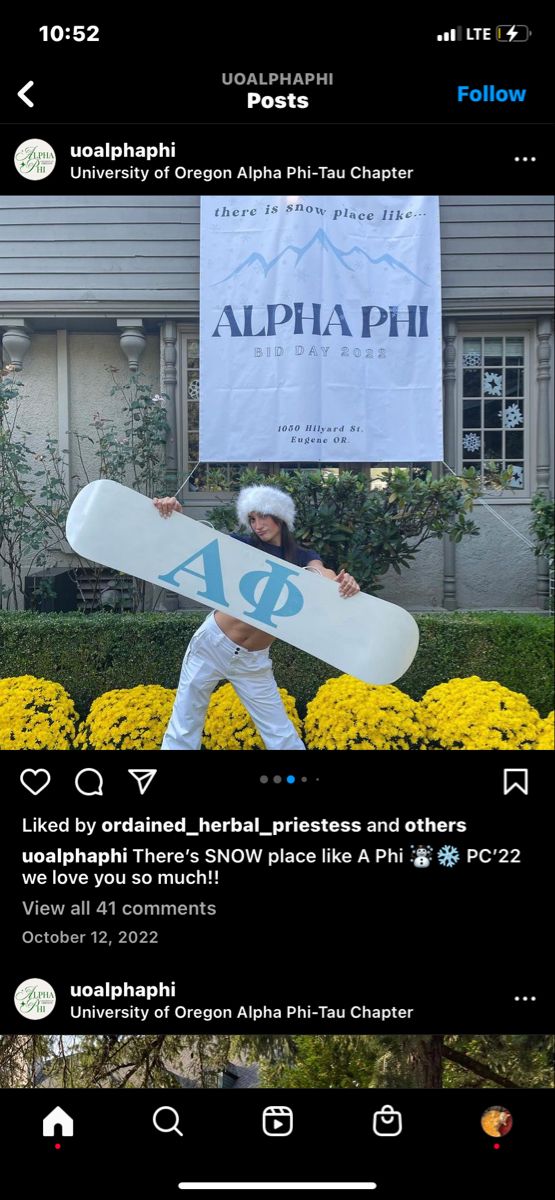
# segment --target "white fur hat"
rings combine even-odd
[[[290,495],[275,487],[259,485],[242,488],[237,497],[236,508],[239,520],[242,525],[249,527],[249,514],[255,512],[277,518],[285,522],[289,530],[293,531],[295,516],[295,505]]]

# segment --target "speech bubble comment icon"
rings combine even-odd
[[[93,768],[84,768],[75,776],[75,786],[78,792],[84,796],[103,795],[103,778],[99,771]],[[94,783],[93,776],[96,780],[96,786]]]

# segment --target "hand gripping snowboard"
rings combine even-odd
[[[177,513],[163,520],[150,499],[115,482],[100,479],[85,486],[73,502],[67,518],[66,535],[70,546],[81,556],[175,592],[234,617],[287,642],[364,681],[377,684],[391,683],[405,673],[415,656],[419,638],[418,626],[410,614],[398,606],[361,592],[352,598],[341,598],[336,583],[209,528],[201,522]]]

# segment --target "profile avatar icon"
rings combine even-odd
[[[504,1136],[511,1130],[513,1123],[513,1117],[509,1110],[501,1106],[490,1106],[481,1116],[481,1124],[484,1131],[488,1136],[496,1138]]]

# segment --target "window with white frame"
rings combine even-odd
[[[504,496],[529,494],[527,455],[530,397],[526,395],[527,385],[527,339],[524,333],[512,333],[463,335],[461,349],[461,393],[462,426],[460,430],[461,446],[461,459],[463,467],[476,467],[486,488],[493,472],[512,467],[512,478]]]
[[[185,490],[192,494],[217,491],[230,486],[247,464],[235,464],[221,463],[199,464],[199,411],[200,407],[199,352],[199,336],[197,332],[183,334],[181,345],[181,366],[183,409],[182,413],[183,433],[183,448],[182,457],[184,478],[192,474]]]

